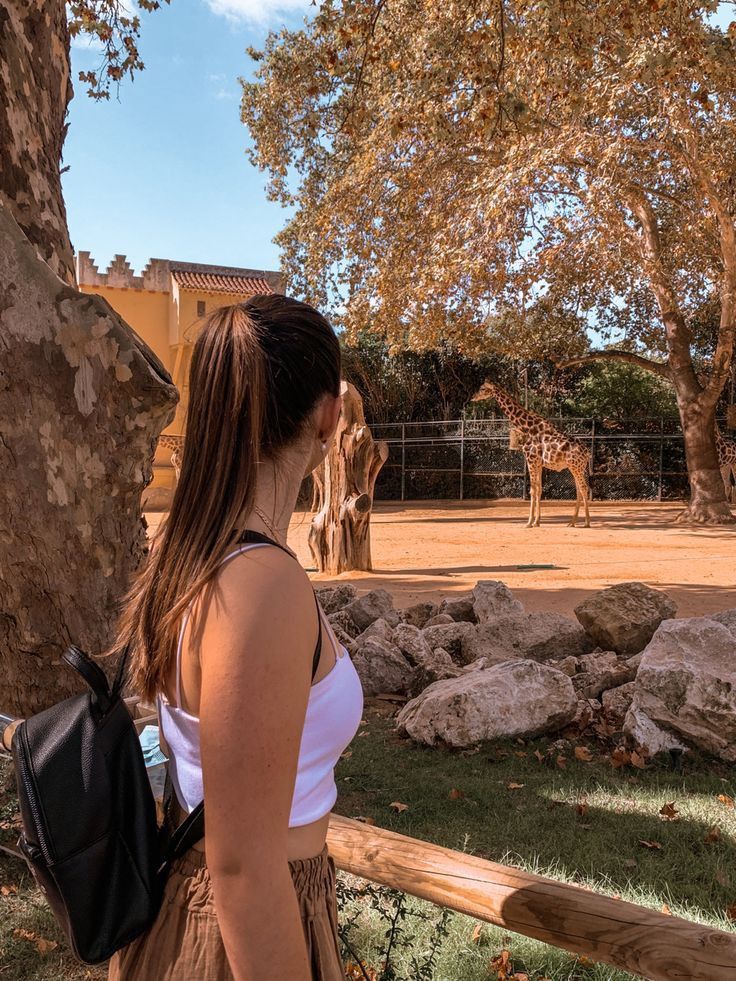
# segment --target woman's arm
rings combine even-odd
[[[217,587],[205,611],[200,650],[202,677],[200,708],[201,746],[206,807],[206,851],[220,928],[235,981],[306,981],[311,977],[300,914],[287,860],[287,834],[302,730],[308,698],[317,625],[314,596],[303,570],[285,554],[264,547],[228,564],[219,576]]]

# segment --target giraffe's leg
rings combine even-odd
[[[731,472],[732,468],[730,464],[724,464],[720,469],[724,485],[724,489],[727,502],[731,502]]]
[[[534,460],[530,465],[530,484],[531,502],[529,527],[539,527],[541,518],[542,471],[542,464]]]
[[[581,501],[583,505],[585,516],[584,527],[590,527],[589,500],[589,486],[586,475],[583,471],[582,473],[573,473],[576,487],[576,498],[573,516],[568,526],[576,527]]]
[[[534,468],[534,464],[528,459],[526,459],[529,476],[530,502],[529,515],[527,523],[527,527],[532,527],[534,522],[535,509]]]

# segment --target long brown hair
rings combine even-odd
[[[181,473],[167,518],[156,535],[146,562],[125,599],[114,649],[132,646],[128,673],[137,691],[148,700],[163,690],[171,657],[175,654],[180,617],[195,596],[211,580],[226,549],[234,541],[246,514],[252,510],[259,460],[273,458],[300,435],[312,409],[324,394],[340,394],[340,346],[329,322],[311,306],[280,295],[251,297],[247,302],[217,309],[205,320],[194,345],[189,378],[189,398]]]

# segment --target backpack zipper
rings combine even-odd
[[[42,856],[47,865],[51,865],[53,861],[48,839],[45,832],[45,827],[41,817],[41,810],[36,795],[36,789],[27,764],[29,749],[25,725],[21,725],[17,734],[20,738],[22,745],[22,751],[17,754],[17,759],[21,766],[24,788],[35,826],[35,830]]]

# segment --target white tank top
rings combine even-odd
[[[288,827],[304,826],[318,820],[330,812],[337,798],[334,768],[340,756],[355,735],[363,711],[363,694],[359,677],[345,648],[337,644],[332,631],[327,624],[327,630],[335,650],[336,664],[322,679],[311,686],[300,746],[297,772]],[[169,769],[174,791],[183,810],[189,814],[203,798],[203,785],[200,750],[199,718],[181,709],[181,659],[183,638],[189,616],[188,612],[183,618],[177,649],[176,676],[176,705],[172,705],[164,695],[158,695],[157,705],[161,730],[169,749]],[[226,556],[223,563],[250,549],[269,546],[265,543],[245,544]],[[321,610],[319,614],[324,625],[325,620]]]

